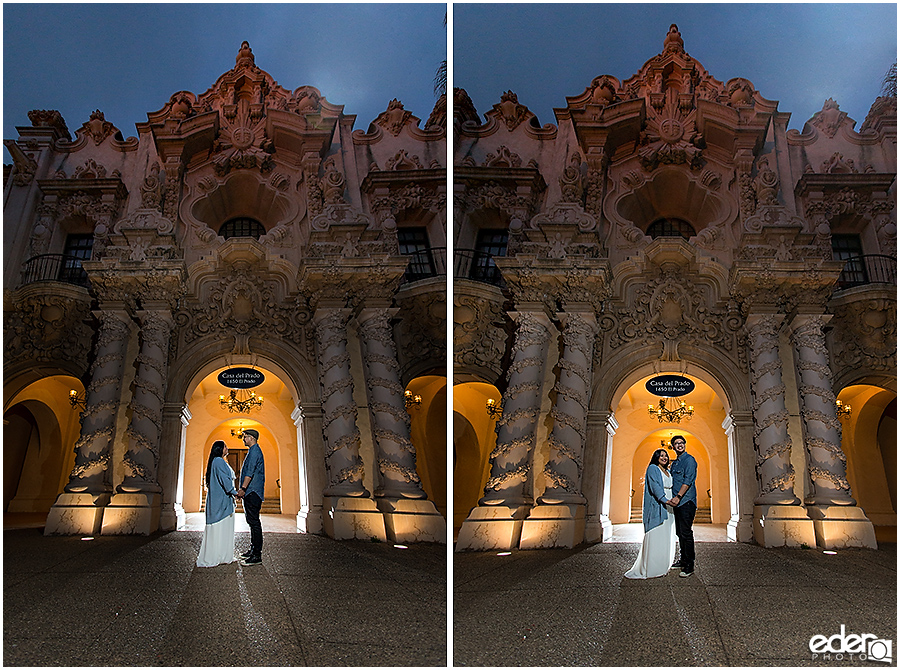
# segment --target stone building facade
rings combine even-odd
[[[355,119],[311,85],[288,91],[257,65],[246,41],[229,69],[203,94],[179,90],[128,139],[98,110],[72,134],[58,111],[32,111],[17,140],[4,141],[15,161],[4,169],[4,512],[48,512],[46,534],[144,534],[178,527],[186,513],[201,510],[205,464],[212,440],[225,439],[240,465],[240,430],[257,428],[267,467],[265,512],[291,514],[300,530],[340,537],[443,541],[446,536],[446,275],[446,110],[442,99],[424,124],[394,99],[366,130],[353,129]],[[223,404],[232,391],[218,382],[220,372],[240,367],[254,369],[265,380],[252,391],[263,398],[262,407],[233,413]],[[250,390],[236,389],[236,399],[245,399]]]
[[[878,98],[860,127],[830,99],[799,131],[787,129],[790,116],[743,77],[720,82],[686,51],[678,27],[672,26],[659,53],[627,80],[601,75],[555,110],[556,124],[544,124],[510,91],[481,118],[463,89],[454,90],[454,438],[455,460],[454,520],[459,550],[556,547],[606,540],[640,508],[643,473],[653,451],[681,433],[698,462],[698,520],[725,525],[728,540],[757,542],[767,546],[875,547],[877,537],[896,542],[896,98]],[[648,411],[662,400],[646,389],[648,380],[664,374],[691,380],[694,390],[683,398],[666,399],[670,410],[684,399],[694,415],[662,420]]]

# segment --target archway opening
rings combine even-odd
[[[52,375],[33,382],[19,391],[8,401],[4,416],[3,453],[4,457],[3,499],[4,525],[17,525],[42,526],[50,509],[68,481],[75,459],[73,447],[80,433],[80,407],[70,402],[70,392],[74,389],[79,399],[84,397],[84,387],[79,379],[67,375]]]
[[[481,382],[466,382],[454,386],[453,405],[454,477],[454,539],[462,525],[483,494],[490,472],[490,455],[496,445],[495,418],[487,411],[487,400],[492,399],[499,408],[501,397],[500,391],[493,385]]]
[[[839,392],[838,397],[844,407],[850,406],[850,414],[842,417],[842,449],[847,458],[847,475],[853,496],[875,526],[876,538],[879,542],[896,542],[897,514],[897,397],[896,392],[865,384],[847,386]]]
[[[446,377],[433,375],[424,375],[411,380],[406,389],[413,400],[418,397],[419,403],[410,403],[408,409],[410,416],[410,438],[416,450],[416,459],[417,471],[424,491],[440,513],[446,518],[447,514],[447,471],[446,410],[447,382]]]
[[[660,398],[645,388],[649,375],[632,384],[622,393],[614,412],[619,426],[614,438],[611,465],[609,518],[616,529],[615,537],[623,541],[639,541],[642,535],[641,510],[645,472],[654,451],[662,447],[669,449],[670,458],[676,455],[669,445],[674,434],[686,437],[689,452],[697,460],[698,474],[696,483],[698,510],[695,520],[695,538],[699,541],[726,541],[726,524],[731,516],[729,452],[727,437],[722,426],[727,412],[725,404],[709,384],[696,377],[687,377],[695,384],[692,392],[677,399],[694,408],[692,417],[662,421],[648,411],[650,406],[658,407]]]
[[[228,460],[238,478],[247,450],[241,439],[242,430],[257,429],[265,464],[265,486],[262,513],[270,518],[265,530],[296,532],[296,515],[300,508],[300,487],[305,483],[300,481],[297,429],[292,416],[299,402],[292,387],[273,369],[258,365],[254,368],[264,375],[263,382],[251,389],[264,400],[261,406],[241,412],[230,411],[221,403],[220,396],[228,398],[231,390],[219,382],[219,374],[228,368],[222,367],[201,373],[201,377],[192,384],[187,403],[190,419],[184,431],[185,444],[181,483],[181,503],[188,521],[181,529],[193,530],[202,529],[205,522],[202,512],[206,496],[204,476],[210,449],[215,440],[224,440],[229,449]],[[243,529],[241,517],[236,528]]]

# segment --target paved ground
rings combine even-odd
[[[731,543],[698,543],[695,576],[679,579],[677,571],[653,580],[634,581],[623,578],[639,552],[637,543],[609,543],[567,550],[515,551],[506,557],[491,553],[458,553],[454,555],[453,665],[460,666],[823,666],[848,665],[882,667],[887,664],[850,657],[814,660],[808,646],[812,635],[838,635],[843,623],[847,635],[869,633],[893,642],[893,664],[897,658],[897,545],[884,545],[878,550],[844,550],[830,556],[817,549],[766,549],[754,545]]]
[[[407,550],[372,542],[338,542],[323,537],[290,533],[266,533],[263,566],[241,567],[238,563],[210,568],[194,567],[203,533],[195,531],[162,533],[149,537],[98,537],[87,542],[78,537],[44,537],[38,527],[3,531],[3,598],[3,666],[445,666],[447,632],[446,549],[445,545],[411,545]],[[249,546],[249,533],[239,533],[238,547]]]

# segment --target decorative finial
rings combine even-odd
[[[251,66],[255,65],[255,59],[248,42],[245,39],[242,43],[236,59],[236,66],[248,65]]]
[[[666,36],[664,43],[664,51],[684,51],[684,43],[676,24],[672,24]]]

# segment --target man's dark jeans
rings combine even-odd
[[[694,541],[692,527],[697,508],[696,503],[692,502],[688,502],[674,508],[675,531],[679,540],[680,548],[680,563],[685,571],[692,572],[694,568],[695,554]]]
[[[260,513],[262,501],[258,494],[250,492],[243,499],[243,503],[245,518],[250,529],[252,555],[257,556],[261,556],[262,545],[263,541],[262,529],[260,519]]]

